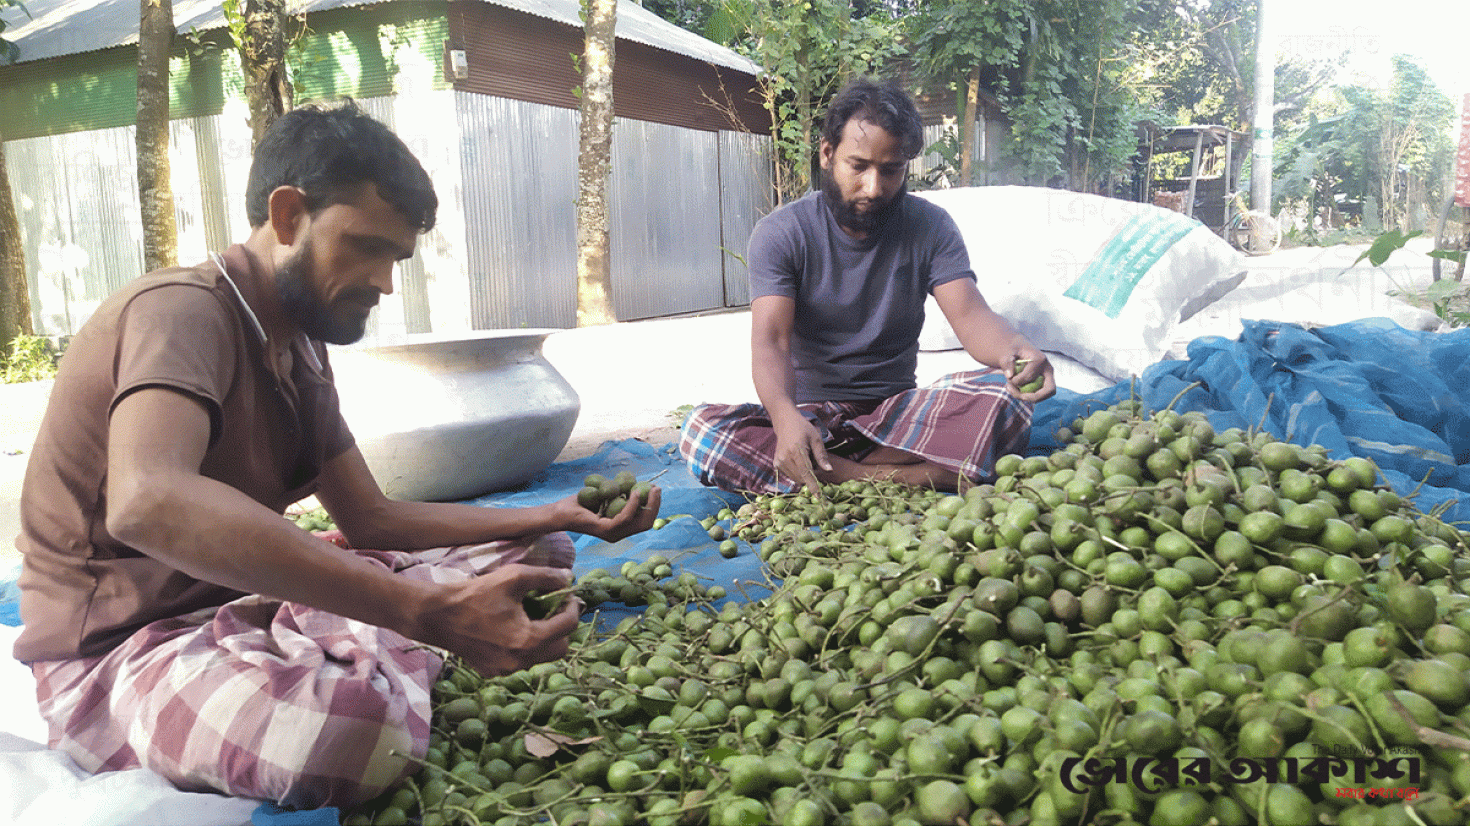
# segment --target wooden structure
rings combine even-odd
[[[1245,133],[1217,125],[1190,125],[1170,127],[1147,127],[1140,131],[1139,178],[1135,183],[1136,199],[1172,208],[1198,220],[1219,233],[1229,216],[1227,200],[1237,189],[1240,169],[1246,154]],[[1175,174],[1159,173],[1171,166],[1178,170]]]

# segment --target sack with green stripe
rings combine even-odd
[[[1136,375],[1167,354],[1177,324],[1238,285],[1246,269],[1239,254],[1200,222],[1167,209],[1099,196],[1035,187],[980,187],[918,193],[948,209],[964,236],[981,291],[990,305],[1042,349],[1063,354],[1113,381]],[[937,310],[930,313],[926,328],[944,322]]]

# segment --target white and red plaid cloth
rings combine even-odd
[[[798,404],[798,409],[814,424],[828,450],[858,461],[878,445],[890,446],[918,456],[976,482],[991,475],[996,458],[1025,450],[1029,440],[1032,406],[1011,394],[1002,371],[988,369],[958,372],[943,377],[927,387],[911,389],[882,400],[846,401]],[[682,428],[679,450],[695,477],[703,484],[727,490],[762,494],[791,492],[798,486],[791,480],[778,477],[773,464],[777,441],[767,411],[759,404],[713,405],[695,407]]]
[[[430,689],[444,665],[440,654],[397,633],[292,603],[250,595],[217,608],[150,623],[105,656],[33,664],[40,710],[50,727],[50,745],[69,754],[82,768],[94,772],[146,767],[187,791],[216,791],[297,808],[353,805],[376,796],[416,768],[404,754],[420,758],[427,752],[431,720]],[[462,580],[514,562],[570,569],[575,552],[568,535],[556,532],[531,542],[504,541],[415,552],[353,551],[405,576],[445,583]]]

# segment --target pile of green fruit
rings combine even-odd
[[[599,474],[588,475],[584,480],[584,485],[577,495],[578,502],[583,507],[605,517],[615,516],[625,508],[631,495],[637,492],[641,502],[646,502],[652,490],[651,482],[637,480],[635,474],[629,471],[620,471],[611,480]]]
[[[749,601],[726,601],[663,557],[586,577],[576,586],[589,607],[611,599],[647,608],[608,632],[584,622],[567,659],[493,680],[453,667],[437,685],[432,745],[419,773],[345,821],[349,824],[647,824],[651,826],[1009,824],[1341,824],[1465,824],[1470,783],[1470,565],[1464,535],[1381,485],[1373,463],[1234,429],[1216,433],[1200,413],[1145,412],[1127,401],[1073,422],[1051,456],[1001,458],[996,481],[952,496],[873,481],[751,501],[732,515],[734,534],[759,546],[771,578]],[[1299,771],[1317,756],[1387,756],[1404,749],[1419,763],[1419,776],[1308,779]],[[1213,767],[1209,778],[1152,775],[1078,787],[1078,769],[1169,758]],[[1262,776],[1231,777],[1237,757],[1261,768]]]
[[[288,514],[288,518],[303,530],[311,532],[334,530],[337,526],[323,507],[316,507],[296,514]]]

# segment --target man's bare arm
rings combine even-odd
[[[490,540],[521,537],[566,530],[614,541],[650,528],[660,508],[661,493],[655,486],[646,501],[633,495],[621,513],[604,518],[578,504],[575,495],[547,505],[522,508],[490,508],[453,503],[422,503],[393,500],[385,497],[357,447],[353,447],[328,463],[321,474],[317,496],[352,546],[361,548],[414,549],[485,542]]]
[[[487,673],[505,672],[559,656],[566,650],[566,636],[579,620],[574,600],[560,613],[541,622],[529,619],[519,603],[530,590],[555,590],[569,583],[569,572],[514,564],[456,585],[438,585],[400,577],[370,561],[314,537],[237,490],[198,473],[210,438],[209,414],[199,401],[168,388],[145,388],[131,393],[116,405],[110,420],[107,495],[109,532],[120,541],[195,578],[238,590],[291,601],[397,631],[408,637],[456,651]]]
[[[752,377],[756,391],[772,422],[778,441],[775,463],[777,472],[815,492],[821,490],[812,464],[826,471],[832,468],[821,439],[815,428],[799,411],[793,398],[794,376],[790,343],[794,324],[796,300],[783,296],[761,296],[752,301]]]
[[[1034,403],[1055,394],[1055,382],[1051,365],[1043,352],[1022,335],[1005,319],[991,309],[970,279],[962,278],[947,282],[935,288],[934,296],[967,353],[978,362],[1004,371],[1008,374],[1012,392],[1019,398]],[[1030,393],[1021,391],[1020,387],[1039,377],[1044,379],[1042,387]],[[1026,360],[1025,366],[1018,372],[1013,369],[1019,360]]]

